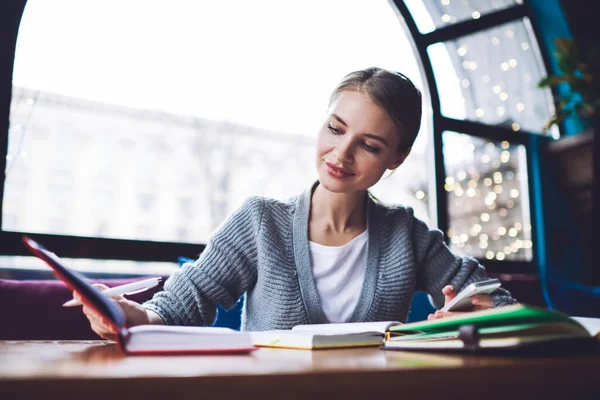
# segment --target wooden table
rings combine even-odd
[[[311,351],[262,348],[249,355],[205,356],[123,356],[112,342],[100,341],[0,341],[0,399],[40,398],[49,399],[76,398],[80,400],[134,398],[173,400],[182,398],[207,399],[283,398],[334,399],[360,398],[370,400],[400,398],[405,399],[450,398],[508,399],[521,398],[600,398],[600,357],[596,355],[561,357],[515,357],[435,354],[388,351],[372,348]]]

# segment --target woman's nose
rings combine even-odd
[[[353,157],[352,152],[351,143],[346,141],[342,141],[337,145],[333,151],[333,154],[336,159],[342,162],[350,163],[353,161]]]

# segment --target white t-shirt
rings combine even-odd
[[[366,230],[343,246],[326,246],[309,241],[311,263],[313,270],[313,274],[324,313],[330,322],[345,322],[352,314],[357,304],[361,292],[366,269],[368,233]]]

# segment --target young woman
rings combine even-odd
[[[299,324],[388,320],[405,321],[415,291],[428,292],[439,309],[467,284],[485,279],[485,270],[474,258],[456,256],[448,249],[439,230],[431,230],[406,207],[383,205],[369,194],[368,189],[378,182],[386,170],[393,170],[401,165],[408,155],[420,127],[422,103],[421,93],[405,75],[376,67],[349,73],[332,93],[327,117],[318,136],[316,156],[318,181],[303,193],[285,201],[252,196],[218,229],[197,261],[185,265],[166,281],[163,291],[156,294],[153,299],[141,305],[123,298],[117,299],[127,315],[129,324],[211,325],[215,320],[217,303],[229,309],[245,294],[242,330],[287,329]],[[514,299],[502,288],[492,294],[473,297],[474,310],[514,303]],[[102,337],[112,338],[111,327],[98,315],[85,306],[83,310],[89,319],[93,330]],[[453,313],[437,311],[428,318],[441,318]]]

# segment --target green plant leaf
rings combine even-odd
[[[573,97],[571,96],[567,97],[565,97],[560,100],[557,107],[559,112],[562,110],[566,109],[566,108],[570,102],[570,97]]]
[[[570,39],[563,37],[557,37],[554,42],[558,52],[560,52],[566,54],[576,52],[576,47],[574,41]]]
[[[580,118],[589,118],[597,113],[600,108],[600,82],[597,77],[600,72],[600,46],[594,46],[586,53],[587,58],[583,59],[574,41],[561,37],[555,39],[556,50],[555,55],[559,69],[564,73],[560,75],[549,75],[538,82],[538,88],[559,87],[555,99],[555,113],[552,117],[544,126],[545,131],[555,124],[559,124],[568,118],[578,114]]]
[[[595,109],[594,108],[591,104],[587,103],[580,103],[577,107],[577,113],[581,116],[585,118],[588,118],[595,113]]]
[[[547,87],[551,85],[551,77],[544,77],[538,81],[538,88],[543,88]]]
[[[563,82],[568,83],[572,78],[569,76],[563,75],[559,76],[555,75],[553,75],[541,79],[538,83],[538,87],[542,88],[543,87],[551,87]]]
[[[549,130],[552,125],[557,124],[560,122],[558,115],[554,115],[551,119],[547,121],[543,128],[544,132],[545,131]]]
[[[575,74],[577,66],[578,61],[577,59],[570,56],[565,56],[563,57],[559,57],[558,61],[559,67],[566,75],[571,75]]]
[[[560,37],[555,39],[555,43],[557,51],[555,54],[558,62],[559,67],[564,73],[568,74],[572,74],[575,72],[577,65],[579,61],[579,57],[577,47],[573,41],[566,38]]]

